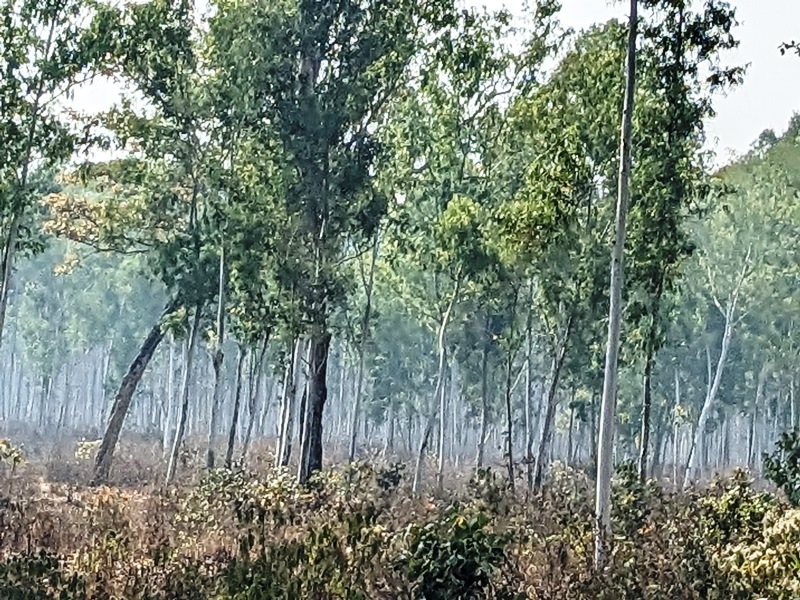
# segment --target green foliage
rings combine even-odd
[[[800,506],[800,430],[793,430],[782,433],[775,445],[775,451],[771,454],[763,454],[764,476],[784,492],[789,502],[795,506]]]
[[[440,518],[424,525],[413,525],[408,532],[408,550],[402,559],[409,577],[414,583],[414,598],[432,600],[449,600],[479,598],[485,597],[492,575],[505,561],[506,538],[489,530],[490,517],[482,512],[475,512],[455,505],[445,510]]]
[[[0,597],[9,600],[78,600],[85,597],[85,587],[82,578],[77,574],[67,575],[61,561],[56,557],[43,550],[37,554],[18,556],[0,562]]]

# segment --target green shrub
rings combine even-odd
[[[85,590],[83,582],[78,575],[64,575],[59,559],[42,551],[37,554],[13,556],[0,563],[0,597],[4,600],[80,600],[85,598]]]
[[[467,600],[473,598],[485,598],[493,575],[505,562],[507,538],[492,532],[487,528],[491,520],[483,511],[471,514],[469,510],[462,510],[457,505],[448,509],[440,519],[423,525],[413,525],[408,529],[407,550],[402,559],[406,573],[413,585],[415,598],[427,600]]]
[[[782,433],[776,444],[776,448],[772,455],[763,454],[764,470],[766,478],[772,482],[785,493],[788,500],[793,506],[800,506],[800,429]]]

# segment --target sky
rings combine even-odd
[[[730,0],[740,24],[736,31],[741,47],[727,54],[726,65],[749,65],[743,84],[723,97],[718,97],[714,104],[717,115],[705,125],[709,148],[716,152],[718,163],[728,162],[734,156],[745,152],[763,130],[772,129],[779,133],[784,131],[793,113],[800,110],[800,57],[793,55],[782,56],[778,49],[781,43],[794,39],[800,41],[800,0]],[[563,8],[560,18],[563,25],[577,30],[614,18],[628,18],[628,2],[610,2],[606,0],[561,0]],[[522,12],[523,0],[468,0],[468,4],[495,9],[505,7],[517,14]]]
[[[784,131],[793,113],[800,108],[800,57],[793,55],[782,56],[778,50],[780,43],[794,39],[800,40],[800,0],[729,0],[735,8],[740,25],[735,32],[741,43],[739,48],[727,55],[726,65],[749,65],[743,84],[723,97],[716,97],[715,106],[717,115],[706,124],[708,147],[715,152],[717,165],[727,163],[737,155],[745,152],[763,130],[772,129],[779,133]],[[627,18],[628,2],[601,0],[561,0],[563,7],[560,19],[564,26],[579,30],[613,18]],[[114,101],[116,94],[110,82],[97,83],[78,91],[74,103],[76,107],[90,112],[105,109]],[[524,0],[462,0],[468,5],[493,9],[507,8],[516,14],[522,15]]]

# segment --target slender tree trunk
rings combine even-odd
[[[240,405],[242,386],[242,374],[244,361],[247,353],[246,347],[240,345],[237,363],[235,390],[233,412],[228,437],[226,454],[225,459],[225,468],[230,469],[232,465],[233,455],[240,409]]]
[[[566,355],[566,351],[571,333],[573,316],[570,316],[564,331],[556,345],[556,352],[552,359],[545,415],[543,420],[541,437],[537,455],[534,479],[534,491],[538,493],[542,487],[551,449],[552,432],[557,404],[557,398],[556,394],[562,369]]]
[[[758,423],[759,407],[764,403],[764,390],[766,379],[768,375],[770,367],[768,363],[764,363],[758,374],[757,380],[756,393],[753,407],[752,420],[752,425],[750,431],[750,437],[748,445],[748,467],[752,470],[755,468],[758,455],[756,441],[758,433]]]
[[[433,408],[439,400],[440,396],[444,393],[444,381],[447,363],[446,340],[446,331],[455,305],[459,297],[461,286],[461,273],[456,276],[455,289],[441,320],[438,335],[438,350],[439,360],[436,389],[431,404],[427,412],[426,424],[421,437],[416,463],[412,491],[413,495],[418,495],[421,489],[423,474],[425,454],[433,428],[436,414]]]
[[[515,486],[513,448],[513,423],[512,400],[512,371],[514,354],[509,348],[506,367],[505,398],[506,426],[506,443],[505,454],[509,487],[513,490]]]
[[[276,467],[288,467],[291,452],[291,446],[293,434],[296,397],[300,374],[300,358],[303,352],[304,344],[303,339],[298,337],[293,346],[293,351],[286,369],[283,390],[281,421],[281,430],[276,458]]]
[[[178,423],[169,459],[166,477],[166,485],[171,484],[175,476],[181,447],[186,429],[189,411],[189,392],[191,381],[193,363],[199,328],[202,317],[203,303],[199,302],[196,306],[188,341],[186,359],[182,375],[181,392],[181,402]]]
[[[247,457],[250,447],[257,406],[257,399],[261,384],[263,364],[268,344],[269,335],[265,335],[263,344],[256,363],[252,368],[252,372],[249,379],[248,392],[248,422],[243,443],[241,457],[244,462]],[[272,389],[269,390],[268,396],[272,395]],[[251,354],[251,363],[253,362]]]
[[[478,450],[476,460],[476,468],[480,469],[483,467],[485,455],[485,446],[488,433],[489,409],[488,367],[489,343],[485,340],[482,354],[481,373],[481,403],[480,432],[478,440]],[[486,330],[488,331],[488,316]]]
[[[92,485],[99,485],[107,481],[112,463],[114,451],[135,391],[147,366],[163,337],[162,325],[164,317],[174,311],[177,306],[177,302],[172,300],[166,308],[159,322],[150,332],[144,342],[122,381],[113,404],[109,421],[100,447],[96,456],[93,474],[91,481]]]
[[[439,407],[439,418],[438,459],[436,478],[437,482],[437,489],[443,490],[443,474],[445,463],[445,451],[446,431],[447,399],[446,384],[440,396]],[[448,371],[448,375],[451,375],[451,371]]]
[[[372,305],[372,296],[375,270],[379,249],[379,238],[377,232],[373,244],[368,278],[365,284],[365,304],[361,324],[361,338],[359,342],[358,357],[358,369],[356,377],[356,387],[351,420],[348,460],[351,464],[354,460],[357,438],[358,422],[361,406],[361,399],[363,383],[365,354],[368,337]]]
[[[646,345],[645,367],[643,381],[643,398],[642,417],[640,439],[640,451],[638,463],[638,472],[640,481],[644,483],[647,477],[648,463],[648,455],[650,440],[650,435],[652,400],[652,372],[654,364],[655,342],[657,323],[655,314],[650,325]]]
[[[604,564],[607,554],[606,542],[610,539],[611,483],[613,471],[613,450],[614,424],[616,417],[616,404],[619,346],[622,311],[622,295],[624,272],[624,251],[627,215],[630,194],[631,148],[631,137],[636,81],[636,45],[638,29],[638,0],[631,0],[630,7],[626,64],[626,80],[620,142],[619,174],[615,241],[611,263],[609,320],[599,438],[599,451],[596,484],[596,508],[595,563],[598,567]]]
[[[387,414],[387,431],[384,449],[383,453],[385,458],[391,456],[394,452],[395,421],[395,407],[393,399],[389,399]]]
[[[721,383],[723,370],[726,362],[733,332],[733,315],[729,309],[726,319],[720,353],[715,373],[705,399],[696,428],[694,438],[689,450],[688,462],[684,480],[684,489],[689,487],[696,473],[699,469],[699,452],[702,448],[707,423],[717,394]]]
[[[2,260],[0,260],[0,349],[2,346],[2,342],[8,304],[10,296],[11,281],[16,250],[19,232],[20,218],[19,213],[12,216],[8,235],[6,236],[4,246],[2,250]]]
[[[575,408],[573,403],[571,401],[569,408],[569,413],[568,434],[567,445],[566,462],[569,467],[572,463],[573,447],[573,431],[575,420],[574,418],[575,414]],[[575,396],[575,388],[573,387],[572,393],[573,401]]]
[[[167,395],[167,409],[162,440],[162,451],[163,457],[167,457],[174,435],[175,407],[174,378],[175,380],[175,344],[174,337],[170,334],[169,348],[168,371],[166,397]]]
[[[223,246],[220,252],[218,286],[218,301],[216,325],[216,337],[212,362],[214,374],[214,382],[211,411],[209,426],[206,462],[206,469],[212,469],[215,465],[215,439],[217,431],[217,424],[223,390],[222,377],[222,369],[224,358],[223,346],[224,342],[225,310],[224,286],[225,282],[225,254]]]
[[[531,491],[533,487],[533,473],[534,469],[533,460],[534,426],[532,416],[532,397],[533,375],[533,337],[532,333],[533,329],[533,279],[529,283],[528,308],[526,323],[527,360],[526,367],[526,384],[524,400],[525,406],[525,434],[527,490]]]

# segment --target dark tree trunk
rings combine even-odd
[[[145,371],[147,366],[164,336],[162,329],[163,318],[177,308],[177,301],[172,300],[167,306],[158,323],[152,328],[123,379],[121,383],[113,404],[110,417],[105,433],[96,457],[91,485],[99,485],[107,481],[112,463],[114,451],[135,391]]]
[[[237,426],[239,418],[242,384],[242,374],[243,366],[247,351],[245,347],[240,347],[237,364],[235,393],[232,419],[229,431],[225,461],[225,468],[231,469],[235,442]]]
[[[331,336],[329,332],[325,331],[312,337],[310,350],[309,379],[307,388],[308,392],[305,426],[303,430],[299,476],[300,484],[306,484],[311,476],[322,469],[323,449],[322,440],[324,407],[327,397],[327,367]]]

